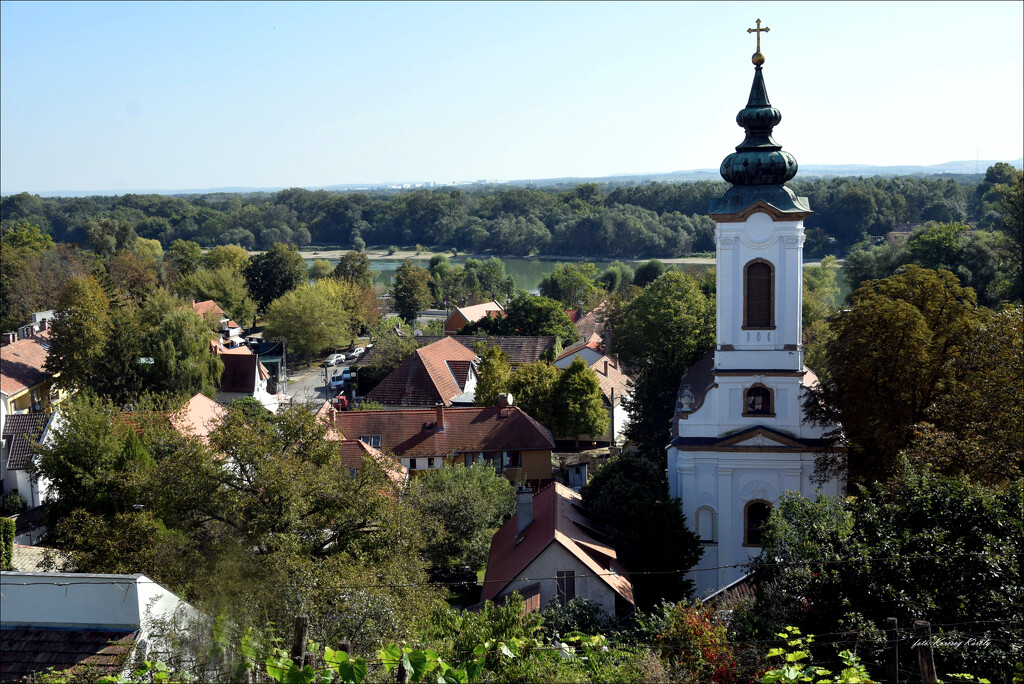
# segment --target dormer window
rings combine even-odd
[[[358,439],[369,446],[376,448],[380,448],[381,444],[381,435],[363,435]]]
[[[743,329],[771,329],[775,328],[774,313],[774,268],[770,262],[761,259],[757,259],[747,264],[744,270],[744,296]]]

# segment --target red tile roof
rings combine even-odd
[[[492,407],[468,407],[464,408],[444,408],[441,412],[444,425],[443,431],[436,428],[438,409],[399,409],[338,412],[334,414],[334,428],[343,438],[356,439],[369,435],[380,435],[380,450],[402,457],[443,456],[458,452],[549,450],[555,447],[551,432],[517,407],[504,408]]]
[[[408,468],[404,466],[394,458],[387,455],[378,449],[374,448],[356,438],[339,440],[339,447],[342,463],[345,467],[357,469],[361,468],[363,456],[368,456],[378,463],[384,470],[388,477],[399,490],[403,487],[408,477]]]
[[[397,368],[367,394],[367,398],[381,403],[408,406],[433,406],[438,403],[451,404],[453,399],[464,393],[469,364],[476,358],[475,353],[448,336],[418,349]],[[458,363],[455,369],[450,366],[452,362]]]
[[[223,309],[212,300],[207,300],[202,302],[193,302],[192,305],[193,310],[201,316],[201,317],[208,313],[212,313],[224,318],[226,315]]]
[[[604,355],[591,364],[591,369],[595,371],[603,394],[608,401],[614,405],[618,405],[625,396],[631,392],[632,379],[622,371],[617,358]]]
[[[505,316],[504,308],[494,300],[486,303],[456,308],[456,312],[460,313],[467,323],[471,323],[479,320],[485,317],[492,318]]]
[[[50,342],[49,332],[38,332],[34,336],[21,339],[0,348],[0,391],[11,395],[38,384],[51,375],[44,370]]]
[[[93,681],[102,675],[118,675],[128,663],[128,659],[134,647],[138,632],[91,629],[36,629],[25,627],[5,628],[0,631],[0,681],[17,681],[52,667],[56,672],[89,674],[88,680]]]
[[[608,302],[604,301],[592,310],[574,322],[577,331],[581,337],[585,339],[594,333],[603,336],[606,323],[605,319],[608,314]]]
[[[507,336],[491,337],[485,336],[451,335],[446,338],[441,336],[417,336],[413,338],[418,347],[423,347],[443,339],[450,339],[458,342],[471,351],[477,342],[483,342],[487,347],[498,346],[508,358],[510,364],[514,366],[534,362],[540,359],[542,355],[553,347],[555,343],[555,336]],[[376,355],[376,349],[371,349],[360,359],[359,366],[372,365]]]
[[[497,531],[492,540],[481,600],[493,600],[513,580],[517,578],[551,543],[559,543],[594,574],[630,603],[634,603],[632,586],[626,571],[617,558],[617,552],[603,540],[581,507],[581,496],[566,486],[556,482],[539,491],[533,496],[532,521],[523,531],[522,535],[518,535],[518,521],[515,515]]]
[[[575,343],[566,349],[558,356],[556,360],[561,359],[574,354],[584,348],[588,348],[598,352],[602,351],[603,341],[601,337],[593,332],[589,337],[585,337]]]
[[[183,435],[195,435],[205,442],[212,431],[227,413],[226,409],[201,393],[197,393],[180,409],[170,416],[170,422],[175,429]]]

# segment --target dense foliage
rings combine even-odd
[[[426,245],[470,251],[493,251],[499,254],[561,254],[603,258],[666,257],[713,250],[713,223],[706,215],[710,200],[724,195],[726,183],[702,181],[694,183],[601,184],[587,183],[571,187],[509,187],[361,192],[311,191],[295,188],[272,193],[213,193],[183,196],[136,195],[78,198],[43,198],[25,193],[2,198],[0,217],[6,227],[25,220],[39,226],[57,241],[94,245],[99,250],[117,250],[128,238],[127,227],[143,238],[159,240],[166,249],[177,239],[196,242],[204,248],[235,243],[247,249],[268,249],[275,243],[334,245],[359,249],[366,245]],[[956,180],[942,177],[840,178],[798,180],[790,184],[797,194],[807,196],[815,213],[807,222],[811,255],[843,250],[870,236],[881,236],[904,225],[927,222],[980,222],[984,228],[993,228],[1003,210],[991,188],[1011,182],[1012,167],[999,163],[985,175]]]
[[[813,501],[793,492],[783,496],[767,524],[762,552],[753,565],[757,601],[741,620],[746,638],[764,638],[790,624],[810,634],[833,634],[832,645],[857,649],[874,672],[884,672],[883,645],[886,618],[895,617],[903,630],[911,629],[915,620],[929,620],[933,634],[941,634],[936,658],[941,672],[970,672],[998,681],[1008,681],[1015,662],[1021,661],[1024,635],[1020,621],[1021,598],[1024,593],[1019,561],[1024,537],[1024,485],[1019,479],[1004,489],[990,489],[963,479],[954,479],[905,467],[892,482],[859,489],[856,496],[843,501],[821,497]],[[909,638],[901,644],[901,662],[914,662]]]
[[[688,529],[679,501],[670,497],[663,470],[645,459],[621,455],[600,467],[583,489],[583,503],[595,523],[603,527],[615,548],[619,550],[623,564],[634,573],[632,579],[638,606],[648,610],[662,600],[676,601],[686,598],[692,592],[693,582],[684,576],[698,561],[703,551],[696,535]]]

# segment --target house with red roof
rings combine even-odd
[[[432,407],[439,403],[448,406],[457,403],[472,405],[477,378],[475,366],[477,359],[475,352],[451,338],[442,338],[435,342],[418,349],[367,394],[366,398],[386,405]]]
[[[257,354],[224,354],[219,357],[224,364],[224,370],[220,379],[215,401],[221,404],[229,404],[239,398],[250,397],[255,399],[274,414],[281,405],[289,400],[287,396],[280,394],[271,394],[268,390],[269,371],[260,361]]]
[[[2,439],[0,450],[0,481],[3,493],[16,492],[25,500],[30,509],[42,504],[46,494],[48,483],[45,479],[38,479],[31,473],[31,468],[37,456],[36,444],[45,444],[54,428],[60,424],[61,420],[59,409],[53,413],[25,413],[10,415],[0,414],[0,432]]]
[[[464,325],[486,318],[504,318],[506,314],[502,305],[495,301],[457,308],[449,315],[444,324],[444,335],[455,335]]]
[[[555,599],[563,604],[576,597],[586,599],[600,606],[611,615],[626,615],[635,609],[633,589],[629,576],[610,541],[592,522],[582,507],[580,494],[555,481],[534,494],[529,488],[518,489],[516,514],[497,531],[492,539],[481,600],[501,601],[515,591],[524,597],[526,612],[539,610]]]
[[[511,479],[524,478],[531,481],[548,481],[551,477],[551,454],[555,445],[551,432],[519,408],[514,406],[484,407],[449,407],[439,404],[431,409],[400,409],[328,412],[323,416],[329,427],[343,439],[356,439],[385,453],[392,454],[412,473],[440,468],[444,465],[487,463]]]
[[[184,404],[180,409],[169,416],[170,423],[174,429],[184,436],[195,436],[204,442],[208,441],[209,435],[217,426],[227,413],[226,408],[201,393],[197,393]]]
[[[193,310],[206,320],[209,318],[214,325],[213,329],[221,334],[225,346],[232,347],[244,345],[243,330],[239,324],[232,320],[216,302],[212,300],[197,302],[193,300],[191,305]]]
[[[44,411],[59,403],[66,395],[52,386],[52,376],[45,368],[50,345],[50,338],[44,322],[39,332],[32,331],[28,336],[13,341],[0,348],[0,411],[8,415],[33,411]]]

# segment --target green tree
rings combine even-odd
[[[934,635],[947,645],[937,648],[937,666],[948,672],[969,672],[998,681],[1007,681],[1020,654],[1011,646],[1024,638],[1017,616],[1022,588],[1019,558],[1024,532],[1024,487],[1020,481],[1000,490],[905,467],[891,482],[858,489],[857,496],[839,500],[821,496],[813,500],[792,492],[782,495],[766,526],[762,551],[751,567],[756,599],[749,614],[735,616],[734,624],[745,639],[767,638],[784,625],[796,626],[805,633],[857,632],[867,666],[884,667],[884,650],[867,644],[883,645],[886,618],[895,617],[901,626],[923,619],[932,623]],[[965,634],[992,641],[983,650],[964,645]],[[909,643],[901,646],[901,659],[914,657]]]
[[[589,308],[598,303],[600,291],[596,283],[598,276],[597,270],[594,264],[589,262],[584,262],[577,264],[559,264],[546,276],[542,279],[539,285],[540,294],[551,299],[559,301],[566,307],[571,308],[582,307]]]
[[[943,267],[952,271],[957,263],[963,239],[969,229],[967,225],[956,223],[948,224],[932,222],[913,232],[907,244],[908,251],[916,264],[928,268],[938,269]]]
[[[155,359],[148,372],[148,390],[171,397],[185,398],[201,393],[212,398],[224,367],[222,360],[210,353],[210,333],[208,324],[190,307],[172,297],[163,290],[149,299],[140,311],[140,320],[144,336],[143,347],[144,355]]]
[[[110,315],[110,323],[107,329],[102,350],[92,367],[92,379],[89,389],[99,396],[110,400],[116,406],[124,406],[135,403],[149,387],[149,365],[140,362],[147,355],[144,351],[145,333],[142,328],[137,307],[125,306],[113,310]]]
[[[897,453],[909,443],[914,425],[926,419],[928,408],[943,399],[952,376],[948,359],[968,351],[966,345],[985,316],[976,306],[974,291],[961,287],[953,273],[908,266],[904,273],[866,284],[851,295],[852,306],[834,318],[830,325],[833,338],[826,352],[821,385],[810,390],[803,406],[811,420],[832,429],[831,438],[848,446],[848,453],[830,452],[819,455],[817,467],[822,476],[848,474],[850,482],[890,477]]]
[[[555,386],[562,371],[546,361],[539,361],[519,366],[512,373],[507,384],[508,391],[512,394],[514,403],[533,418],[551,430],[556,426],[555,415],[556,411],[554,395]]]
[[[360,394],[365,395],[418,348],[411,329],[408,325],[396,325],[397,318],[381,319],[377,324],[371,327],[369,335],[374,348],[365,365],[359,367],[357,379]]]
[[[55,243],[49,234],[42,232],[39,226],[26,222],[22,222],[1,232],[3,244],[12,249],[26,249],[38,252],[53,248]]]
[[[259,312],[265,312],[272,302],[307,281],[307,271],[304,260],[294,246],[276,242],[269,250],[251,258],[243,271],[248,291],[255,301]]]
[[[235,270],[229,266],[222,266],[215,269],[201,269],[174,282],[173,287],[175,293],[187,300],[200,301],[212,300],[222,307],[229,317],[245,326],[253,321],[256,315],[256,304],[250,297],[243,277]]]
[[[433,300],[429,288],[430,274],[427,270],[415,265],[411,260],[405,259],[396,271],[392,283],[392,292],[395,310],[401,318],[410,323],[414,321],[418,312],[431,304]]]
[[[626,431],[627,437],[647,456],[657,461],[663,459],[664,446],[669,440],[669,429],[681,376],[713,346],[715,330],[715,299],[703,292],[699,283],[689,276],[677,271],[669,271],[650,284],[633,300],[611,312],[610,317],[615,336],[615,348],[620,359],[635,373],[633,392],[625,402],[632,419]]]
[[[241,276],[250,259],[247,251],[238,245],[230,244],[215,246],[204,254],[201,261],[203,268],[210,270],[216,270],[223,267],[229,267]]]
[[[333,276],[338,279],[350,281],[362,287],[372,287],[373,281],[373,276],[370,265],[370,261],[366,254],[359,251],[349,251],[342,256],[334,270]]]
[[[469,466],[447,466],[414,479],[410,484],[406,496],[424,521],[433,521],[436,527],[430,532],[426,555],[434,568],[459,568],[466,566],[475,569],[483,567],[486,562],[493,533],[513,514],[515,507],[515,488],[506,478],[496,473],[493,468],[485,464],[476,464]]]
[[[110,256],[119,251],[133,248],[137,237],[132,224],[128,221],[105,217],[89,222],[86,228],[90,245],[95,253],[102,257]]]
[[[678,601],[687,597],[692,590],[692,581],[685,579],[687,571],[698,562],[702,552],[699,540],[688,528],[678,500],[668,496],[668,485],[661,469],[645,459],[620,455],[601,466],[583,489],[583,503],[593,521],[602,527],[619,553],[624,566],[631,571],[638,607],[648,609],[663,601]]]
[[[46,370],[55,376],[54,382],[57,386],[69,390],[77,390],[89,387],[92,380],[94,367],[102,356],[109,324],[109,300],[95,279],[90,276],[70,280],[58,298],[51,333],[51,341],[46,363]]]
[[[350,282],[331,279],[323,279],[311,285],[305,285],[289,292],[273,302],[266,312],[264,334],[271,339],[287,338],[289,349],[299,357],[309,360],[326,350],[348,346],[353,340],[360,326],[360,314],[356,307],[359,296],[358,288]]]
[[[320,280],[332,274],[334,270],[329,261],[325,259],[316,259],[310,266],[308,272],[309,278],[314,281]]]
[[[479,379],[476,386],[474,402],[477,406],[490,407],[498,406],[499,395],[507,393],[509,389],[511,369],[506,356],[497,345],[486,347],[478,353],[481,359],[478,368]]]
[[[832,314],[839,302],[840,288],[837,280],[839,272],[838,262],[835,256],[830,255],[822,258],[820,265],[814,266],[804,266],[803,272],[802,322],[804,329],[818,321],[822,321]]]
[[[554,418],[556,434],[575,438],[578,449],[580,434],[586,434],[596,438],[604,434],[608,427],[609,418],[600,384],[595,372],[587,366],[582,357],[577,356],[567,368],[559,375],[553,390]]]
[[[570,344],[578,340],[579,336],[560,303],[545,297],[532,295],[520,290],[506,308],[506,316],[502,318],[488,318],[466,325],[460,330],[460,334],[473,334],[535,336],[555,336],[564,344]]]
[[[170,245],[167,251],[168,258],[175,266],[177,271],[180,276],[187,276],[195,272],[199,267],[203,259],[202,248],[198,243],[180,239],[176,239]]]
[[[979,326],[964,345],[964,352],[951,355],[944,363],[948,380],[941,400],[934,401],[926,411],[926,423],[917,425],[907,455],[911,462],[951,477],[964,477],[983,484],[1003,486],[1024,476],[1024,413],[1019,409],[1024,403],[1024,385],[1020,381],[1024,374],[1024,309],[1018,305],[995,314]]]
[[[649,261],[636,268],[633,283],[642,288],[658,279],[667,270],[664,263],[657,259],[650,259]]]

